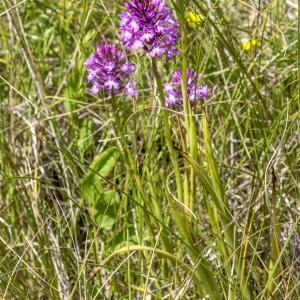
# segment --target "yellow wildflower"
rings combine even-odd
[[[256,39],[252,39],[250,40],[244,40],[242,43],[242,48],[246,51],[248,51],[257,44],[257,40]]]
[[[185,18],[189,26],[194,27],[198,25],[202,22],[203,19],[202,16],[191,11],[186,14]]]

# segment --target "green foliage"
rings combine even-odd
[[[83,122],[81,129],[80,127],[78,142],[78,147],[80,152],[81,158],[83,158],[86,152],[90,150],[92,148],[93,144],[93,139],[92,135],[93,127],[92,129],[93,124],[91,119],[84,119]]]
[[[96,96],[89,94],[84,62],[100,41],[119,43],[118,32],[119,15],[124,1],[39,1],[23,1],[1,0],[0,5],[0,269],[0,299],[7,299],[170,299],[283,300],[300,300],[299,277],[299,223],[300,141],[299,137],[300,85],[300,20],[296,1],[168,0],[180,21],[180,53],[173,61],[158,60],[154,63],[139,51],[127,51],[127,58],[137,65],[134,77],[140,90],[138,98],[131,100],[124,95],[112,97],[103,91]],[[164,95],[162,88],[174,69],[193,69],[202,74],[210,89],[210,99],[190,107],[184,75],[181,82],[185,106],[181,109],[164,109]]]
[[[117,191],[113,190],[105,190],[103,187],[103,181],[106,177],[110,175],[116,164],[118,159],[118,150],[114,147],[113,147],[106,150],[95,158],[89,169],[89,171],[86,175],[82,180],[81,189],[81,194],[84,199],[89,202],[92,208],[92,211],[95,222],[99,227],[107,230],[112,228],[116,221],[117,215],[117,208],[120,200]]]

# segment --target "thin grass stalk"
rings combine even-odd
[[[198,278],[195,282],[196,287],[203,295],[207,294],[215,300],[222,299],[221,294],[220,296],[218,285],[215,279],[211,270],[212,268],[209,262],[203,257],[199,258],[199,253],[197,250],[191,237],[191,233],[188,227],[186,220],[186,215],[180,213],[180,208],[178,208],[176,202],[172,199],[172,195],[168,191],[168,189],[165,183],[163,182],[166,192],[167,199],[171,208],[171,212],[174,219],[176,225],[181,235],[187,243],[187,249],[190,256],[192,260],[195,264],[195,272]]]
[[[217,197],[215,203],[218,214],[218,219],[219,219],[223,229],[224,238],[225,238],[221,249],[224,257],[224,261],[230,260],[232,259],[235,271],[240,281],[240,286],[241,290],[245,292],[245,299],[251,299],[251,294],[247,281],[244,280],[243,269],[238,259],[240,257],[240,250],[235,250],[240,248],[236,246],[235,230],[234,225],[230,211],[229,205],[226,199],[224,191],[219,175],[218,170],[211,145],[211,140],[207,120],[205,112],[202,116],[202,123],[204,138],[206,157],[208,165],[208,169],[212,184]],[[230,276],[231,272],[229,271],[228,275]]]
[[[179,166],[177,160],[172,144],[170,127],[168,115],[168,111],[166,110],[165,97],[162,83],[160,75],[158,71],[155,59],[153,59],[152,63],[154,75],[156,80],[158,91],[159,92],[161,105],[163,109],[163,115],[165,130],[165,134],[166,142],[171,158],[172,164],[174,168],[175,175],[177,186],[177,190],[179,201],[182,201],[182,184]],[[201,279],[201,283],[199,287],[203,290],[203,286],[206,293],[212,296],[215,300],[222,299],[218,291],[218,286],[214,278],[209,270],[209,263],[205,261],[206,267],[205,269],[200,263],[196,271],[198,275]],[[187,226],[186,217],[184,219],[174,210],[172,210],[175,223],[176,223],[179,230],[189,246],[188,250],[194,262],[199,259],[199,255],[197,251],[191,249],[194,249],[194,242],[191,236],[193,234],[191,226]],[[169,195],[168,198],[169,202],[172,203],[171,197]],[[165,187],[166,192],[168,187]]]
[[[138,190],[145,205],[149,207],[150,210],[153,214],[159,221],[163,222],[156,193],[155,193],[152,181],[150,177],[150,172],[147,164],[146,167],[146,172],[148,176],[149,189],[151,197],[151,201],[150,202],[143,186],[142,180],[140,176],[136,171],[136,164],[131,152],[127,149],[125,140],[121,129],[122,125],[118,111],[116,103],[117,99],[113,94],[112,98],[113,108],[115,115],[116,125],[119,136],[120,134],[120,138],[122,149],[122,153],[125,164],[128,170],[134,177],[137,185]],[[161,240],[162,238],[162,244],[165,250],[170,251],[172,248],[171,242],[168,237],[168,233],[165,227],[162,227],[160,223],[155,222],[157,227],[162,231]],[[144,222],[140,220],[140,226],[143,226]]]
[[[197,162],[197,137],[195,117],[193,116],[191,104],[188,96],[187,87],[187,77],[186,73],[188,65],[187,57],[187,53],[188,49],[186,43],[186,26],[184,20],[185,9],[185,5],[183,0],[179,0],[178,3],[180,19],[182,31],[182,74],[181,83],[183,99],[183,103],[185,122],[187,130],[187,135],[189,143],[189,149],[190,157],[193,161]],[[196,198],[195,179],[195,170],[192,166],[190,169],[190,189],[189,193],[190,197],[188,205],[189,208],[192,209]],[[206,208],[210,211],[209,215],[212,224],[216,235],[220,232],[217,220],[218,219],[217,212],[215,209],[210,210],[210,206],[207,202],[208,207]],[[230,257],[226,251],[226,247],[221,240],[217,240],[217,244],[221,247],[224,257]],[[230,274],[230,268],[227,267],[227,273]],[[221,197],[219,190],[218,197]]]
[[[298,0],[298,10],[297,14],[298,16],[297,21],[298,19],[297,26],[297,80],[298,78],[297,83],[298,81],[297,87],[298,103],[297,101],[298,107],[298,111],[300,111],[300,1]],[[297,124],[298,126],[298,132],[300,129],[299,119]],[[298,135],[298,140],[300,144],[300,135]]]
[[[278,286],[280,282],[280,278],[281,270],[279,263],[275,269],[274,266],[279,256],[280,252],[280,227],[278,223],[277,211],[276,202],[276,178],[273,169],[272,180],[272,194],[271,205],[269,209],[271,213],[271,224],[272,228],[271,233],[272,231],[271,238],[271,252],[269,266],[269,270],[275,270],[272,274],[273,278],[273,282],[269,277],[270,283],[271,281],[270,287],[268,291],[270,297],[278,298],[279,294],[278,291],[276,292]],[[270,278],[270,274],[269,275]]]
[[[191,226],[186,221],[186,215],[182,216],[175,208],[171,210],[176,224],[182,236],[187,243],[189,247],[187,248],[190,255],[193,260],[197,266],[195,271],[199,279],[196,283],[196,287],[198,287],[205,294],[211,295],[212,299],[222,299],[218,290],[218,286],[210,270],[210,264],[205,260],[201,258],[201,263],[197,263],[199,259],[199,255],[197,251],[194,246],[193,234],[193,230]],[[177,190],[179,201],[182,201],[182,183],[179,166],[177,160],[176,155],[173,148],[171,138],[171,133],[168,116],[168,113],[166,109],[164,92],[160,75],[158,71],[155,59],[153,59],[153,69],[154,75],[156,79],[158,90],[160,95],[160,99],[161,105],[163,109],[163,115],[165,130],[165,134],[166,142],[174,169],[177,186]],[[171,195],[168,194],[167,190],[169,189],[165,186],[166,193],[168,200],[172,207],[176,207],[176,203],[172,199]],[[180,188],[180,193],[178,189],[178,188]]]
[[[177,4],[178,13],[181,31],[181,47],[182,67],[181,86],[183,98],[184,117],[187,134],[187,139],[189,147],[189,152],[192,159],[197,160],[197,137],[195,117],[193,115],[192,108],[189,99],[187,89],[187,77],[186,73],[188,66],[187,56],[188,48],[186,39],[187,35],[186,25],[184,21],[185,6],[184,1],[180,0],[176,2]],[[193,168],[187,168],[185,173],[186,181],[189,181],[185,186],[184,194],[185,196],[184,202],[187,207],[193,211],[194,204],[196,199],[195,172]]]
[[[177,155],[173,147],[171,135],[171,131],[169,121],[168,111],[166,109],[166,104],[161,77],[157,68],[157,64],[155,59],[152,59],[152,66],[154,75],[156,80],[157,86],[158,91],[160,96],[160,102],[162,110],[163,115],[164,127],[164,131],[165,135],[166,143],[170,156],[173,168],[174,168],[176,184],[178,196],[179,200],[182,201],[183,199],[183,191],[182,182],[179,165]]]
[[[242,299],[244,299],[244,295],[246,290],[247,284],[248,280],[249,274],[247,276],[245,275],[246,261],[244,258],[247,257],[249,242],[250,244],[250,233],[252,232],[252,228],[255,214],[250,208],[249,214],[248,221],[244,231],[243,234],[242,242],[239,260],[239,264],[241,264],[241,272],[239,280],[240,280],[240,285],[241,287],[244,283],[244,287],[242,290]],[[247,277],[245,280],[245,276]]]
[[[300,215],[299,215],[293,224],[294,226],[290,232],[283,246],[282,247],[277,259],[276,262],[274,262],[272,269],[269,270],[268,279],[265,286],[263,291],[262,291],[260,299],[262,300],[265,299],[266,294],[268,294],[271,289],[272,286],[275,282],[275,275],[277,271],[282,258],[285,252],[286,248],[287,248],[294,233],[298,231],[297,230],[299,226],[300,219]]]
[[[127,167],[129,172],[132,173],[136,181],[137,187],[146,205],[149,202],[146,194],[140,177],[136,171],[136,164],[134,159],[132,156],[130,150],[129,152],[126,146],[126,142],[123,135],[122,130],[121,131],[122,126],[120,118],[116,104],[116,98],[113,94],[112,97],[112,104],[114,111],[114,116],[116,121],[116,125],[117,131],[120,136],[120,140],[123,152],[121,153],[124,159],[126,167]],[[151,210],[152,212],[152,208],[151,206]]]

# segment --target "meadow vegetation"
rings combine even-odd
[[[0,0],[0,295],[1,299],[207,299],[217,300],[300,299],[300,117],[300,23],[297,0],[214,0],[167,0],[178,22],[178,39],[176,46],[180,51],[172,59],[153,57],[141,50],[126,49],[120,38],[120,13],[125,10],[123,0],[89,0]],[[132,76],[139,94],[129,98],[124,92],[113,95],[103,88],[94,95],[90,92],[85,63],[100,43],[114,43],[137,68]],[[208,88],[208,96],[191,103],[186,69],[194,70]],[[183,70],[178,93],[182,93],[182,105],[168,105],[168,95],[164,88],[175,70]]]

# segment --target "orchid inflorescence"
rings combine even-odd
[[[125,5],[128,11],[122,12],[120,25],[121,35],[121,39],[124,45],[129,49],[142,49],[152,57],[161,57],[165,54],[168,59],[172,58],[180,51],[175,47],[178,36],[178,22],[170,8],[167,5],[165,0],[146,0],[142,2],[138,0],[134,0],[131,2],[126,2]]]
[[[164,84],[164,91],[166,95],[166,107],[182,107],[183,101],[183,97],[181,89],[181,82],[182,70],[176,70],[172,75],[172,81]],[[205,99],[208,97],[209,90],[207,85],[200,85],[199,83],[202,77],[202,74],[198,74],[192,70],[186,70],[187,84],[187,90],[189,99],[191,104],[194,105],[196,100]]]
[[[176,47],[179,27],[178,22],[165,0],[132,0],[124,3],[124,5],[127,10],[122,12],[120,16],[120,39],[126,49],[141,50],[148,54],[153,58],[160,58],[164,55],[167,59],[171,59],[180,52]],[[125,91],[129,97],[135,97],[139,92],[134,88],[136,83],[131,78],[135,70],[135,65],[127,60],[124,51],[119,49],[113,44],[104,43],[97,46],[96,51],[86,60],[85,64],[88,74],[88,83],[92,85],[90,92],[95,95],[102,89],[115,95]],[[178,70],[173,73],[171,82],[164,84],[164,91],[166,95],[166,107],[182,107],[183,99],[181,88],[181,79],[182,71]],[[192,70],[187,70],[186,74],[187,78],[187,91],[190,102],[193,106],[197,100],[206,99],[209,91],[207,85],[200,85],[201,75]]]
[[[130,62],[126,62],[125,58],[125,54],[122,50],[118,50],[114,44],[100,44],[97,48],[93,55],[88,58],[85,63],[86,68],[88,73],[88,82],[92,83],[91,93],[96,94],[101,90],[99,89],[105,88],[109,92],[113,94],[118,94],[122,91],[125,90],[129,96],[134,96],[138,93],[133,88],[135,82],[129,80],[129,76],[135,71],[135,65]]]

